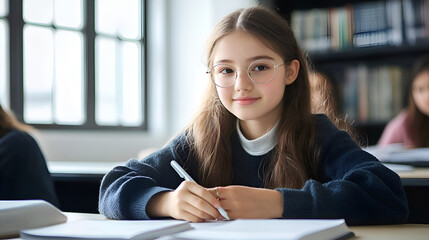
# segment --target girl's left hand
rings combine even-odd
[[[209,191],[216,196],[218,190],[221,207],[225,209],[231,219],[235,219],[239,218],[244,219],[257,219],[280,218],[282,217],[283,209],[283,196],[279,191],[267,189],[233,185],[232,186],[212,188]]]

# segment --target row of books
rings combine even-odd
[[[343,112],[348,119],[352,119],[362,123],[367,122],[384,122],[388,121],[398,114],[405,106],[408,94],[405,80],[409,78],[409,70],[399,66],[388,65],[372,67],[364,65],[359,65],[345,69],[344,76],[344,81],[341,86],[343,103]]]
[[[404,21],[405,25],[404,27],[407,40],[410,44],[415,44],[416,42],[423,41],[429,39],[429,0],[404,0],[403,5]]]
[[[304,10],[298,10],[291,13],[291,25],[298,40],[303,48],[309,51],[314,51],[332,49],[342,49],[352,47],[363,47],[383,45],[391,45],[398,46],[404,44],[404,37],[409,44],[414,44],[420,39],[429,39],[429,0],[391,0],[387,1],[374,1],[351,4],[341,7]]]

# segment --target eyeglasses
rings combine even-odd
[[[268,60],[256,60],[250,64],[247,70],[247,74],[252,81],[258,84],[265,84],[273,80],[276,73],[276,69],[281,66],[285,63],[277,65],[272,61]],[[216,86],[223,88],[229,87],[233,85],[237,79],[238,73],[237,69],[227,64],[216,64],[210,71],[205,72],[210,75],[210,77]]]

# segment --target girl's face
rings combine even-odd
[[[427,116],[429,116],[429,71],[425,71],[417,75],[412,84],[412,92],[415,104],[420,111]]]
[[[245,32],[236,31],[227,35],[220,40],[215,47],[213,57],[213,65],[222,64],[227,64],[236,70],[236,80],[231,86],[223,88],[217,86],[217,93],[223,105],[233,114],[242,121],[253,121],[258,124],[273,125],[279,118],[282,112],[282,99],[284,94],[285,86],[292,83],[296,78],[299,67],[299,61],[294,60],[288,65],[283,65],[284,61],[281,56],[269,48],[261,41],[257,37]],[[248,74],[248,66],[256,60],[268,60],[272,62],[276,65],[281,65],[276,68],[274,78],[266,84],[259,84],[252,81]],[[258,65],[249,70],[255,74],[259,74],[256,71],[265,71],[266,67]],[[232,72],[228,69],[221,72],[224,73]]]

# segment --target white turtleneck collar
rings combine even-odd
[[[258,156],[263,155],[267,153],[273,149],[277,143],[276,136],[277,129],[279,124],[279,120],[277,122],[272,129],[260,137],[253,140],[248,140],[242,133],[240,129],[239,120],[237,119],[236,127],[240,140],[242,146],[247,153],[254,156]]]

